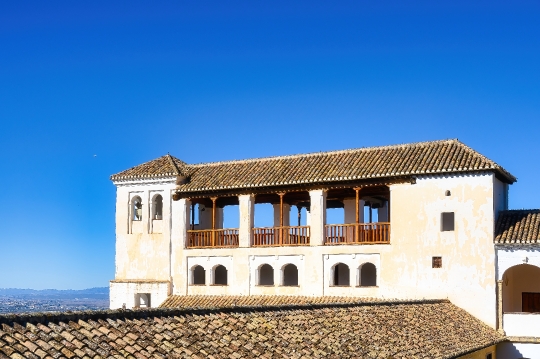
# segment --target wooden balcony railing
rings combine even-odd
[[[292,246],[309,245],[310,241],[310,226],[285,226],[283,227],[253,228],[253,246],[261,247],[264,246]]]
[[[326,230],[325,243],[327,245],[350,244],[390,244],[390,223],[386,222],[378,222],[376,223],[344,224],[336,224],[326,225],[325,232]]]
[[[187,248],[199,248],[222,247],[239,247],[239,229],[216,229],[210,230],[188,230],[188,241]]]

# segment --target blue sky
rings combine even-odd
[[[537,189],[540,123],[540,5],[536,2],[461,1],[435,2],[367,1],[309,1],[172,1],[150,2],[139,1],[45,2],[16,1],[0,3],[0,182],[2,197],[0,209],[0,287],[75,289],[106,285],[114,276],[114,213],[115,189],[108,176],[168,152],[190,163],[320,151],[451,138],[457,138],[507,168],[519,181],[510,188],[511,208],[540,208],[540,193]]]

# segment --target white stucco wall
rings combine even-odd
[[[233,256],[207,256],[203,257],[187,257],[187,265],[188,271],[187,275],[188,287],[187,293],[190,295],[198,295],[202,294],[207,295],[236,295],[235,289],[236,287],[236,283],[234,273],[234,268]],[[227,270],[227,286],[219,285],[214,285],[214,269],[219,265],[224,266]],[[196,265],[203,267],[205,271],[205,285],[193,285],[193,269]]]
[[[503,314],[503,321],[505,334],[508,336],[531,337],[540,337],[540,313],[509,313],[507,314]]]
[[[502,280],[505,272],[512,267],[523,264],[529,264],[540,268],[540,246],[531,244],[520,246],[515,245],[505,246],[497,246],[496,250],[497,256],[497,265],[496,269],[497,273],[497,280]]]
[[[170,283],[166,281],[145,282],[143,281],[112,281],[110,284],[110,308],[115,309],[122,308],[125,304],[125,308],[130,309],[136,307],[136,294],[150,294],[151,307],[158,307],[170,294]]]

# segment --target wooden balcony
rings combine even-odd
[[[326,234],[325,239],[325,245],[356,244],[390,244],[390,222],[378,222],[376,223],[344,224],[334,224],[325,226],[325,230]]]
[[[239,229],[210,229],[208,230],[188,230],[188,241],[187,248],[201,248],[224,247],[239,247]]]
[[[253,246],[256,247],[285,246],[294,246],[309,245],[310,241],[310,226],[285,226],[282,227],[253,228]]]

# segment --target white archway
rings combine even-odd
[[[507,269],[502,275],[503,287],[503,313],[530,312],[540,313],[540,267],[529,264],[518,264]]]

